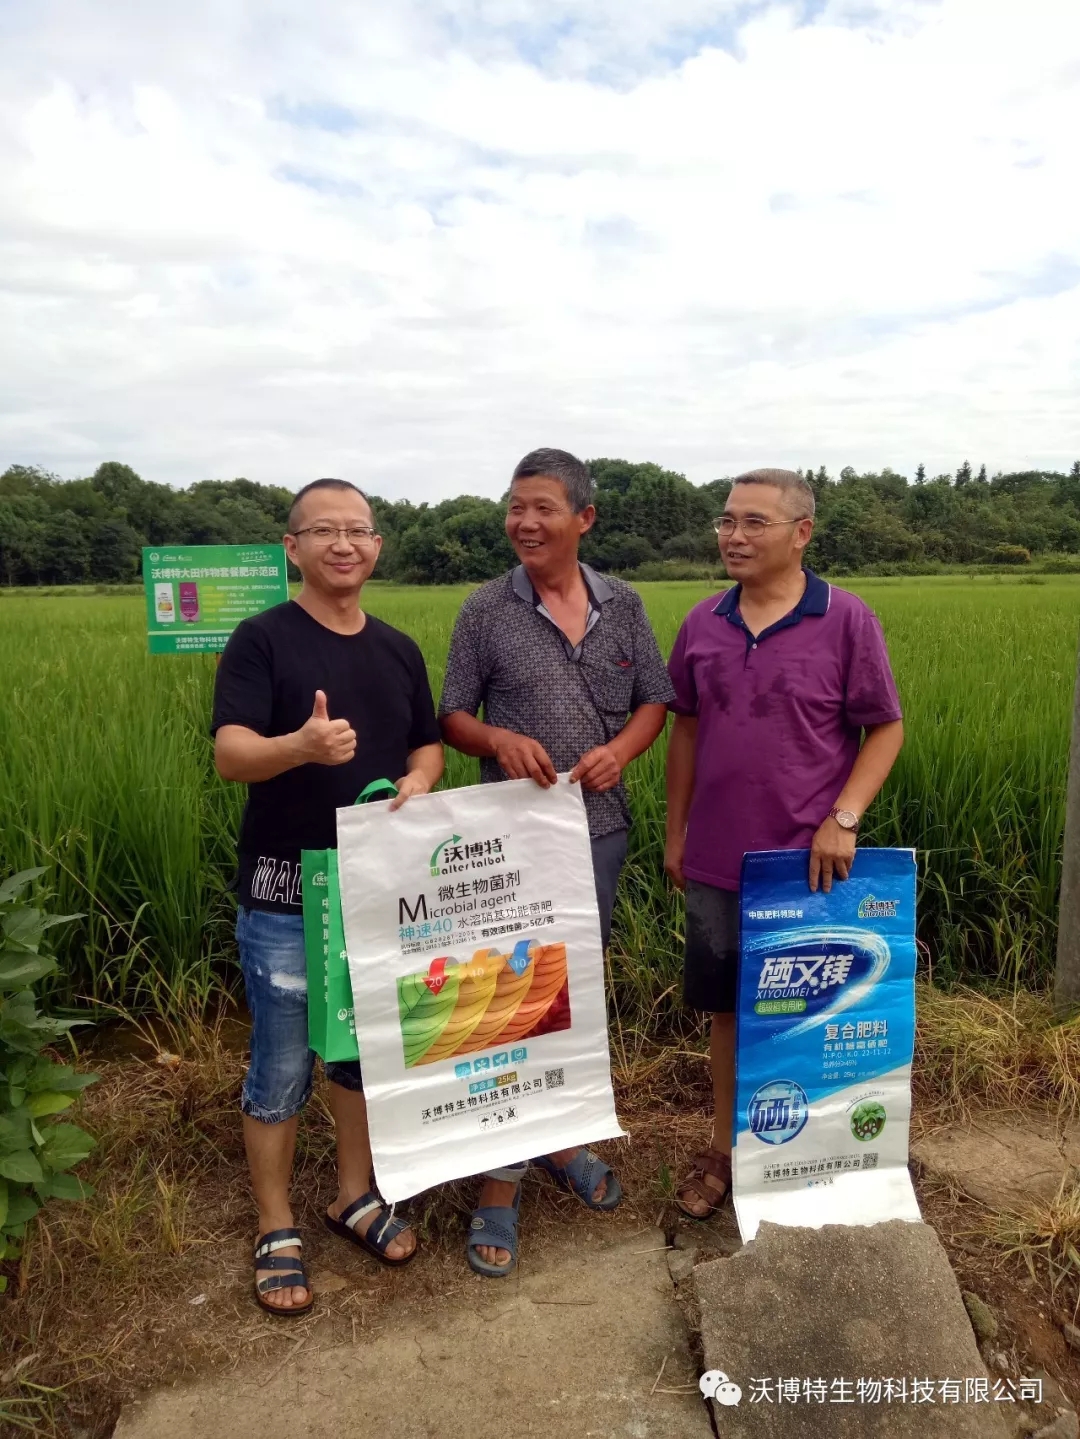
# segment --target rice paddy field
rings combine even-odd
[[[84,914],[58,941],[64,972],[53,1002],[92,1004],[176,1016],[201,1011],[237,982],[228,886],[243,789],[216,779],[207,729],[215,664],[212,656],[148,656],[141,597],[90,593],[53,596],[13,591],[0,596],[0,873],[46,864],[57,910]],[[1052,972],[1070,724],[1080,618],[1080,577],[949,577],[849,582],[882,619],[904,705],[908,739],[893,776],[864,826],[864,842],[915,846],[919,853],[923,955],[935,979],[1039,988]],[[683,910],[662,876],[664,740],[627,773],[635,821],[610,958],[611,1003],[624,1027],[661,1034],[676,1027]],[[419,641],[437,695],[452,625],[466,589],[375,586],[365,591],[365,606]],[[656,583],[639,586],[665,655],[688,608],[711,590],[706,583]],[[450,754],[446,784],[475,781],[475,762]]]

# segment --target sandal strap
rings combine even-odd
[[[299,1255],[261,1254],[257,1250],[255,1258],[256,1274],[267,1271],[264,1278],[256,1278],[255,1289],[260,1296],[273,1291],[288,1288],[302,1288],[310,1292],[312,1288],[303,1262]],[[283,1241],[278,1240],[276,1244],[281,1245]]]
[[[302,1288],[310,1292],[310,1285],[303,1271],[295,1271],[285,1274],[275,1274],[256,1282],[256,1289],[259,1294],[264,1294],[277,1290],[288,1288]]]
[[[373,1191],[369,1192],[355,1200],[344,1209],[339,1217],[339,1222],[351,1229],[355,1229],[356,1224],[370,1212],[384,1208],[384,1203],[380,1196]]]
[[[279,1249],[294,1246],[302,1249],[302,1241],[299,1231],[294,1228],[283,1228],[263,1234],[256,1242],[255,1255],[258,1259]]]
[[[468,1248],[487,1246],[505,1249],[516,1257],[518,1209],[504,1206],[485,1206],[475,1210],[471,1216]]]
[[[558,1166],[547,1156],[539,1157],[532,1161],[553,1177],[560,1188],[572,1193],[588,1207],[595,1210],[606,1210],[615,1208],[623,1195],[618,1180],[610,1166],[591,1150],[582,1147],[566,1165]],[[600,1202],[593,1202],[592,1196],[599,1184],[604,1180],[608,1182],[604,1197]]]
[[[703,1176],[708,1174],[730,1186],[732,1178],[731,1155],[711,1148],[696,1157],[693,1170]]]
[[[367,1232],[366,1238],[384,1253],[391,1242],[402,1235],[409,1227],[407,1222],[395,1216],[388,1209],[384,1221],[373,1221]]]
[[[723,1201],[724,1196],[720,1194],[717,1190],[706,1187],[701,1177],[691,1172],[679,1186],[676,1192],[676,1197],[680,1199],[690,1196],[697,1198],[713,1208],[717,1208]]]
[[[409,1228],[409,1224],[396,1216],[377,1192],[371,1191],[353,1202],[343,1210],[338,1222],[355,1232],[356,1226],[364,1216],[375,1211],[385,1213],[385,1219],[372,1221],[363,1237],[366,1242],[385,1254],[390,1244]]]
[[[613,1171],[602,1159],[591,1151],[583,1148],[565,1168],[565,1172],[570,1176],[579,1195],[590,1197],[601,1180],[612,1175]]]
[[[692,1167],[676,1190],[676,1201],[689,1197],[699,1200],[707,1206],[710,1213],[720,1208],[732,1187],[731,1156],[711,1147],[696,1157]],[[705,1175],[710,1175],[725,1187],[721,1190],[705,1183]]]

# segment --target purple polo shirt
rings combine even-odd
[[[807,847],[846,783],[859,751],[862,729],[899,719],[902,713],[881,628],[876,616],[857,596],[831,586],[807,569],[805,594],[797,607],[754,639],[738,610],[740,585],[696,605],[681,626],[668,666],[676,697],[670,708],[677,714],[698,717],[694,786],[688,822],[683,873],[691,879],[728,890],[738,890],[743,853],[755,850]]]

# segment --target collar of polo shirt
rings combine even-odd
[[[602,605],[613,597],[614,592],[610,584],[585,563],[579,561],[579,567],[587,588],[593,605]],[[533,605],[537,604],[538,598],[524,566],[520,563],[512,573],[512,588],[517,597]]]
[[[748,645],[753,637],[758,644],[765,638],[778,630],[797,624],[806,616],[821,617],[828,613],[831,593],[830,585],[807,568],[803,568],[806,584],[803,596],[791,612],[756,636],[752,637],[739,611],[739,601],[742,585],[737,584],[728,589],[714,608],[713,613],[723,617],[746,633]]]

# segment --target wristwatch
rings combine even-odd
[[[842,829],[856,833],[859,827],[859,817],[853,812],[833,807],[829,812],[828,817],[833,818]]]

